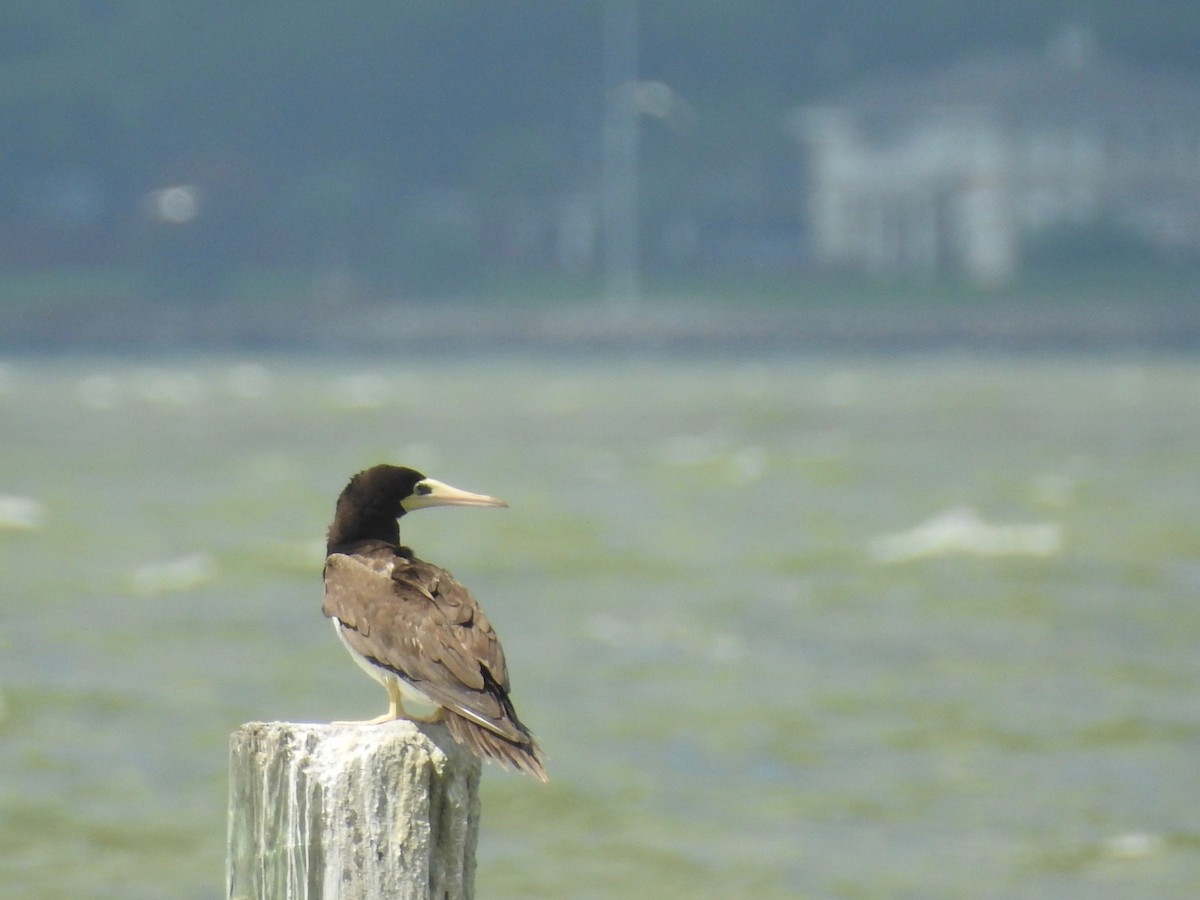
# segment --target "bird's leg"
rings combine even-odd
[[[405,717],[401,703],[401,698],[398,686],[394,681],[390,680],[385,684],[389,695],[389,708],[388,712],[369,720],[355,721],[334,721],[333,725],[378,725]]]
[[[406,710],[403,703],[403,694],[398,679],[389,679],[384,683],[389,695],[389,711],[370,720],[360,721],[350,721],[334,722],[335,725],[376,725],[401,719],[419,722],[430,723],[441,721],[443,709],[435,707],[428,711],[424,710],[420,713],[410,710]]]

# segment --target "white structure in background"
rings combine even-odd
[[[1110,224],[1166,252],[1200,251],[1200,85],[1132,69],[1099,57],[1088,33],[1069,28],[1043,53],[991,55],[968,60],[932,75],[897,77],[860,86],[825,106],[798,109],[790,119],[791,132],[808,150],[808,217],[814,261],[823,266],[880,273],[960,271],[981,283],[1001,283],[1019,269],[1023,248],[1042,231],[1058,226]]]

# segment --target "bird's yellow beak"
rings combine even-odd
[[[495,497],[467,492],[430,478],[425,478],[416,484],[412,493],[402,501],[401,505],[406,512],[424,508],[440,506],[496,507],[508,507],[507,503]]]

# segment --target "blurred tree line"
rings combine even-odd
[[[598,190],[604,101],[602,0],[569,2],[274,0],[205,4],[175,0],[6,0],[0,20],[0,265],[23,268],[122,265],[160,270],[186,293],[216,292],[225,273],[257,267],[351,273],[382,292],[463,290],[481,273],[561,270],[587,274],[595,269],[589,203]],[[1200,5],[1184,0],[1141,3],[948,0],[867,3],[842,0],[643,0],[638,11],[639,77],[668,87],[671,103],[644,110],[640,157],[644,263],[651,272],[748,261],[773,266],[772,248],[791,248],[799,226],[798,153],[781,126],[786,110],[874,71],[928,66],[978,48],[1039,45],[1066,21],[1084,21],[1106,50],[1153,68],[1200,72]],[[156,208],[153,192],[184,185],[192,206]]]

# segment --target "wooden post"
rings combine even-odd
[[[399,721],[382,725],[346,725],[251,723],[241,726],[231,737],[227,886],[229,900],[376,900],[380,898],[467,900],[472,897],[479,816],[480,763],[450,738],[442,726]]]

